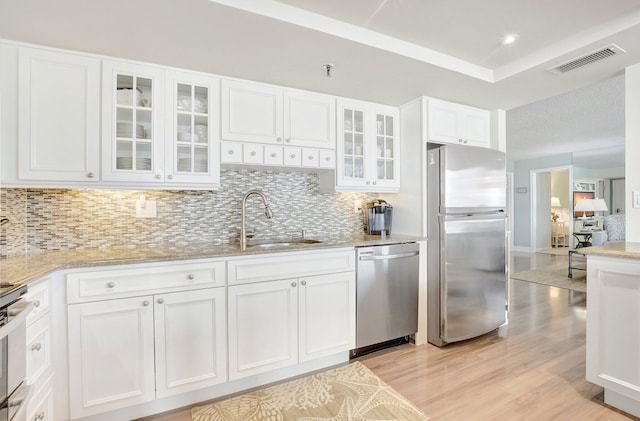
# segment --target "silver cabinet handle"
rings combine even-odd
[[[167,177],[167,179],[171,180],[172,178],[173,180],[173,175],[169,174]]]
[[[42,303],[38,300],[34,302],[34,305],[37,309],[41,304]]]
[[[459,143],[462,143],[463,141],[462,137],[461,139],[460,137],[458,140]]]
[[[233,155],[234,154],[234,150],[232,149],[227,151],[229,152],[228,153],[229,155]]]
[[[372,183],[370,181],[366,181],[366,185],[370,185]]]
[[[278,155],[276,153],[272,153],[271,156],[273,158],[274,158]]]
[[[163,304],[164,303],[164,299],[162,298],[158,298],[157,302],[160,304]]]
[[[275,140],[278,142],[282,142],[282,138],[280,137],[279,137]]]
[[[296,282],[292,282],[291,285],[292,287],[296,287],[297,286]]]
[[[90,178],[94,178],[94,176],[95,176],[93,172],[89,172],[88,174],[87,172],[87,177]]]
[[[314,157],[311,155],[309,157],[308,155],[308,160],[313,160]]]
[[[304,280],[300,282],[302,283],[301,284],[304,286],[306,286],[307,282]]]
[[[327,156],[326,158],[325,156],[325,161],[330,161],[331,159],[331,157]]]
[[[372,183],[373,185],[377,185],[377,181],[373,181]]]
[[[256,151],[251,151],[250,155],[253,156],[257,155],[256,154]]]
[[[190,280],[191,280],[195,279],[195,275],[194,274],[190,274],[186,277]]]
[[[142,305],[145,306],[145,307],[149,305],[149,301],[145,300],[146,301],[143,301]]]
[[[115,287],[115,283],[113,282],[109,282],[107,285],[108,288],[113,288]]]
[[[39,413],[35,416],[34,416],[33,420],[36,421],[40,420],[44,420],[45,416],[45,415],[44,411]]]
[[[289,139],[288,137],[285,141],[286,143],[290,143],[291,141],[290,137]]]
[[[158,179],[158,180],[162,178],[162,176],[160,174],[156,174],[155,178]]]
[[[296,157],[296,155],[295,154],[291,154],[290,157],[291,159],[292,157],[292,159]]]
[[[40,351],[42,347],[43,346],[39,343],[35,344],[34,344],[31,346],[31,350],[34,351]]]

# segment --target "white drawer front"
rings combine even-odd
[[[293,147],[284,147],[284,166],[301,166],[301,148]]]
[[[355,250],[349,250],[293,254],[232,260],[228,261],[228,281],[230,285],[300,277],[318,274],[324,274],[351,271],[355,270]]]
[[[242,163],[242,144],[237,142],[221,142],[221,161],[227,163]]]
[[[30,283],[28,288],[28,292],[26,296],[27,301],[34,302],[34,309],[27,317],[27,325],[31,324],[41,316],[49,311],[50,305],[50,281],[47,277],[45,280],[39,283],[35,284],[35,286]]]
[[[50,315],[46,314],[27,328],[27,346],[26,350],[27,356],[26,360],[27,374],[27,383],[32,385],[36,383],[42,375],[51,365],[51,330]]]
[[[259,144],[250,144],[248,143],[243,145],[243,162],[246,164],[263,164],[263,145]]]
[[[283,150],[282,146],[270,145],[264,145],[264,164],[269,165],[274,165],[283,166]]]
[[[83,302],[126,297],[154,293],[161,293],[192,288],[224,286],[226,274],[224,261],[193,263],[107,270],[67,274],[67,297],[68,303]]]
[[[322,149],[319,152],[319,164],[320,168],[335,168],[335,151],[332,150]]]
[[[319,167],[319,150],[311,148],[302,148],[302,167]]]

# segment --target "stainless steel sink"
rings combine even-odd
[[[320,243],[323,241],[312,239],[285,239],[281,240],[265,240],[252,242],[248,242],[246,245],[247,248],[262,248],[283,247],[300,245],[307,244],[315,244]]]

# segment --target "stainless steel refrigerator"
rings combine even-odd
[[[428,259],[427,263],[428,287],[428,342],[438,346],[475,337],[492,331],[506,322],[506,291],[505,258],[506,161],[505,154],[496,150],[454,145],[446,145],[427,151],[427,213]]]

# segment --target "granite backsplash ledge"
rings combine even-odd
[[[350,235],[363,232],[362,216],[353,210],[354,200],[370,200],[376,195],[361,193],[319,193],[318,173],[246,170],[222,170],[221,175],[222,188],[218,191],[163,191],[52,189],[24,189],[6,188],[0,189],[0,214],[11,221],[0,228],[0,255],[9,256],[27,251],[77,249],[129,245],[218,241],[227,242],[232,237],[237,237],[241,214],[240,206],[243,195],[250,189],[259,189],[265,192],[274,215],[272,219],[265,218],[263,205],[257,196],[249,198],[247,208],[247,228],[255,231],[256,238],[299,234],[301,229],[305,229],[308,236],[337,234]],[[135,203],[142,194],[147,200],[157,200],[157,218],[135,218]]]

